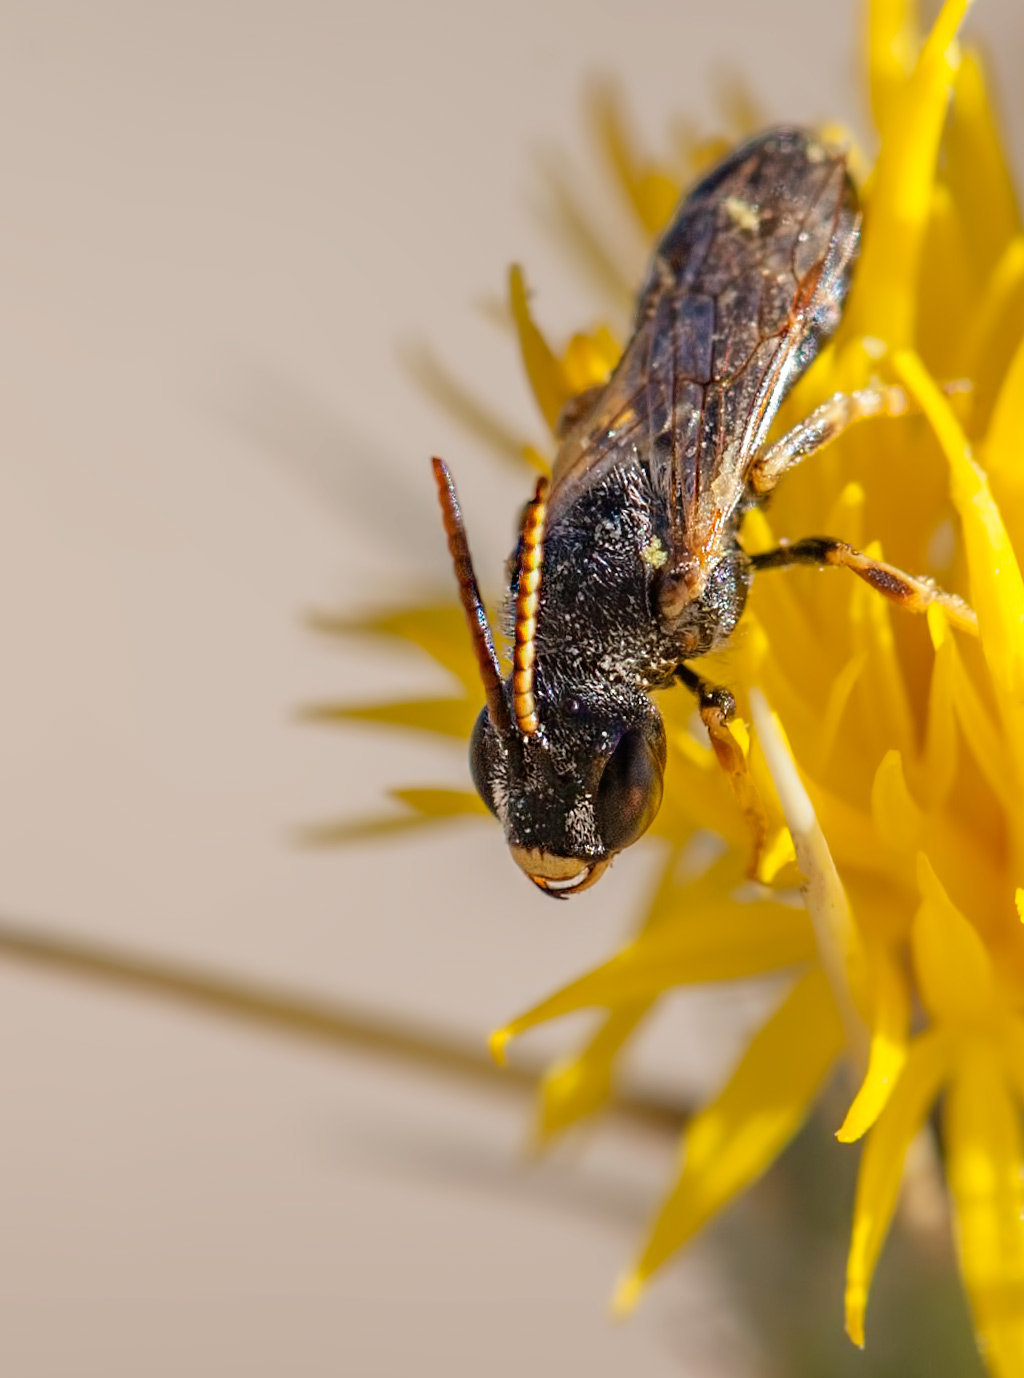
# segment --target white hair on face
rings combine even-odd
[[[507,779],[504,774],[496,774],[491,783],[491,793],[496,815],[503,827],[506,825],[509,793]]]
[[[575,852],[594,852],[598,847],[596,821],[592,799],[589,795],[584,795],[575,803],[566,816],[566,834]]]

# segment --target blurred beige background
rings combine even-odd
[[[8,3],[0,16],[0,858],[0,912],[14,920],[431,1027],[478,1048],[489,1028],[604,954],[625,930],[651,859],[638,851],[583,901],[556,910],[515,874],[496,828],[463,826],[422,838],[311,856],[289,842],[297,823],[381,810],[388,785],[461,782],[462,755],[402,737],[297,726],[292,710],[307,701],[439,688],[435,669],[363,645],[325,644],[301,624],[305,610],[378,606],[449,582],[425,459],[442,452],[458,474],[483,571],[497,579],[524,485],[492,465],[411,383],[399,352],[423,341],[526,433],[540,434],[509,339],[479,307],[500,294],[508,262],[526,263],[539,315],[556,333],[592,319],[600,304],[551,240],[542,156],[563,153],[611,240],[634,265],[639,248],[603,180],[584,126],[584,82],[596,72],[619,80],[652,147],[677,115],[717,128],[716,77],[740,73],[771,119],[866,121],[856,72],[860,7],[837,0],[585,4],[580,0],[357,5],[319,0]],[[18,1378],[58,1375],[482,1375],[762,1375],[766,1367],[734,1320],[715,1254],[700,1244],[668,1275],[630,1326],[609,1328],[603,1306],[674,1160],[672,1138],[614,1125],[544,1168],[519,1171],[527,1102],[371,1059],[328,1052],[132,993],[0,961],[0,1371]],[[758,996],[682,999],[653,1026],[636,1062],[639,1085],[695,1095],[727,1066]],[[1024,153],[1024,15],[1018,0],[979,0],[971,26],[992,48],[1017,165]]]

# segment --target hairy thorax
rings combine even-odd
[[[548,525],[544,543],[544,568],[537,631],[538,689],[557,696],[565,687],[600,677],[606,684],[648,689],[668,683],[682,659],[703,654],[726,640],[735,628],[745,602],[749,580],[747,563],[730,529],[719,559],[706,570],[699,586],[671,618],[663,612],[665,581],[673,573],[669,565],[669,509],[639,455],[632,464],[616,466],[600,483],[576,493],[572,502],[560,508]]]

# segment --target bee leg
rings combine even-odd
[[[915,408],[904,389],[896,385],[880,385],[848,393],[836,393],[761,454],[752,467],[748,484],[757,497],[764,497],[773,489],[783,473],[839,436],[848,426],[860,420],[881,415],[894,417],[902,415]],[[950,385],[959,390],[960,385]]]
[[[732,789],[749,827],[753,841],[752,854],[748,869],[749,877],[756,879],[766,846],[768,831],[767,813],[750,771],[747,759],[739,742],[728,725],[735,713],[735,699],[728,689],[711,684],[684,665],[680,665],[675,672],[677,677],[697,698],[698,710],[719,764],[728,776]]]
[[[944,608],[954,626],[975,633],[977,629],[977,616],[962,599],[941,590],[929,579],[912,576],[894,566],[866,556],[844,542],[835,539],[815,537],[793,542],[781,542],[778,547],[749,557],[751,566],[755,571],[805,564],[821,568],[830,566],[848,568],[885,597],[911,611],[921,613],[934,603]]]

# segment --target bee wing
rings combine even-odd
[[[615,464],[638,459],[647,465],[669,512],[667,582],[696,596],[726,542],[753,463],[784,397],[838,324],[857,250],[860,218],[844,155],[828,148],[806,131],[785,128],[769,131],[730,155],[689,194],[660,243],[638,305],[636,331],[610,383],[567,437],[555,465],[552,501],[564,500],[581,485],[597,481]]]

